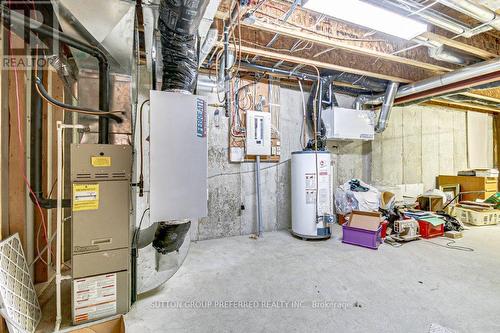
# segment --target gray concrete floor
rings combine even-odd
[[[303,241],[292,237],[286,232],[265,233],[263,239],[255,240],[243,236],[204,241],[193,243],[185,263],[174,276],[157,291],[141,298],[125,318],[128,332],[429,332],[432,324],[437,324],[457,332],[500,332],[500,226],[467,229],[464,239],[457,240],[457,245],[473,248],[474,252],[458,251],[439,246],[448,243],[447,239],[440,238],[429,241],[416,241],[397,248],[384,244],[376,251],[340,243],[341,231],[337,226],[333,238],[326,241]],[[225,301],[242,301],[253,302],[240,305],[223,303]],[[316,308],[316,303],[330,308]]]

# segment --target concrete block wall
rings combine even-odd
[[[467,112],[440,107],[418,106],[394,107],[388,129],[371,143],[361,142],[351,142],[339,144],[329,144],[334,166],[334,187],[352,178],[360,178],[372,183],[391,186],[402,184],[423,183],[425,189],[434,188],[436,176],[440,174],[453,174],[460,170],[467,168]],[[228,162],[228,122],[221,108],[219,126],[215,128],[214,113],[216,108],[209,108],[209,216],[196,222],[192,230],[192,239],[199,240],[256,233],[256,205],[254,163],[233,164]],[[264,231],[270,231],[286,229],[291,226],[290,160],[292,151],[301,150],[300,133],[302,122],[302,98],[300,90],[281,86],[280,93],[281,106],[280,111],[281,155],[281,164],[263,164],[261,173],[262,177],[262,184]],[[349,96],[337,95],[340,106],[347,107],[352,106],[353,98]],[[488,123],[488,128],[492,130],[487,136],[492,143],[493,133],[492,116],[481,114]],[[200,94],[208,96],[210,103],[215,103],[217,98],[215,93],[201,90]],[[490,154],[489,167],[493,164],[493,145],[489,145]]]

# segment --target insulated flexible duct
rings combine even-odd
[[[332,84],[333,76],[324,76],[319,81],[314,81],[309,98],[307,106],[307,121],[315,139],[309,142],[306,149],[313,149],[313,146],[319,150],[323,150],[326,145],[326,127],[321,116],[323,108],[338,107],[338,103],[332,89]],[[317,101],[316,99],[316,92],[319,83],[319,93]],[[316,119],[314,116],[314,108],[316,104]],[[314,140],[318,141],[316,146]],[[314,133],[315,126],[317,133]]]
[[[188,1],[170,0],[161,0],[159,8],[159,17],[158,26],[161,37],[161,43],[163,62],[162,90],[178,90],[193,93],[195,88],[198,71],[197,34],[198,28],[206,8],[209,2],[208,0],[192,0]]]

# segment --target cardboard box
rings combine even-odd
[[[463,236],[462,232],[458,231],[448,231],[444,233],[444,236],[449,238],[456,239],[462,238]]]
[[[71,328],[65,332],[78,333],[125,333],[125,324],[123,316],[119,315],[111,318],[107,318],[100,321],[86,324]]]
[[[349,227],[354,228],[362,229],[372,231],[377,231],[379,228],[382,221],[381,214],[377,212],[353,211],[350,216],[349,221]]]
[[[421,210],[434,212],[439,211],[443,209],[443,197],[434,195],[422,195],[417,198],[417,200],[419,204]]]

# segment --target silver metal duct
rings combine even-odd
[[[387,127],[391,112],[399,85],[399,83],[395,82],[390,82],[387,88],[381,110],[379,116],[377,124],[375,127],[375,133],[382,133]]]
[[[416,94],[448,85],[465,81],[474,78],[483,76],[497,72],[500,72],[500,58],[496,58],[491,60],[472,65],[449,73],[434,77],[400,87],[397,92],[395,98],[400,98]],[[354,105],[357,109],[361,109],[365,105],[372,105],[379,104],[384,101],[385,95],[381,93],[381,95],[370,96],[362,95],[357,98]],[[473,87],[473,86],[468,87],[466,85],[463,87],[458,87],[457,90],[461,90]],[[483,86],[479,83],[474,86]],[[440,94],[436,91],[436,95]]]
[[[437,60],[455,64],[465,66],[481,62],[482,59],[459,51],[459,50],[454,49],[440,43],[433,42],[431,41],[432,46],[429,46],[428,53],[430,57]]]
[[[110,58],[111,71],[116,73],[127,74],[131,74],[133,65],[133,50],[135,15],[135,2],[119,0],[88,0],[84,1],[78,0],[52,0],[54,11],[61,25],[62,30],[71,36],[94,45],[99,45]],[[91,57],[76,50],[72,52],[79,69],[96,69],[95,60]]]
[[[466,0],[437,0],[442,4],[446,6],[469,16],[497,30],[500,30],[500,21],[496,13],[488,8],[482,5]]]
[[[387,86],[385,94],[376,95],[376,96],[363,95],[359,95],[355,100],[353,107],[357,110],[361,110],[364,105],[376,105],[382,103],[382,106],[377,123],[375,126],[375,131],[378,133],[382,133],[387,127],[391,112],[398,89],[400,83],[394,82],[390,82]]]
[[[397,94],[396,98],[403,97],[454,83],[481,76],[495,72],[500,70],[500,58],[496,58],[488,61],[486,61],[453,71],[445,74],[420,81],[400,87]]]
[[[360,110],[362,109],[364,105],[376,105],[380,104],[384,102],[385,94],[381,94],[372,96],[368,95],[360,95],[356,98],[354,104],[353,102],[353,106],[356,110]]]

